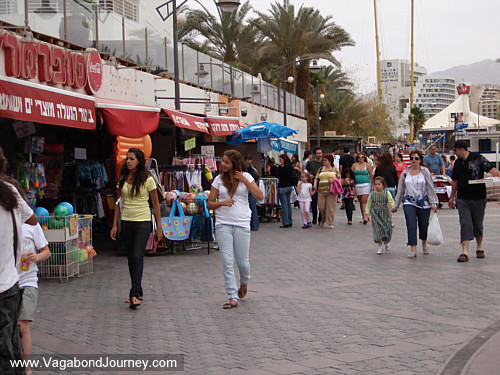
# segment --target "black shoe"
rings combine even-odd
[[[312,223],[314,225],[318,224],[317,223],[317,220],[313,220]]]
[[[469,260],[467,255],[465,254],[460,254],[460,255],[457,260],[457,262],[468,262],[468,260]]]

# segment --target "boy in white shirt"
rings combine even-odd
[[[19,286],[24,291],[22,297],[22,308],[18,319],[22,338],[23,356],[25,360],[30,359],[31,349],[31,341],[30,324],[34,319],[34,314],[36,309],[38,296],[38,270],[37,263],[48,259],[51,255],[46,238],[44,236],[41,226],[38,224],[34,226],[23,224],[22,227],[23,254],[21,262],[17,266],[17,270],[19,274]],[[23,271],[27,265],[29,266],[29,270]],[[27,368],[27,373],[30,374],[31,370]]]

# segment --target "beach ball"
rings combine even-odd
[[[48,222],[50,214],[48,210],[43,207],[37,207],[36,209],[35,207],[34,213],[38,216],[39,222],[42,225]]]
[[[54,215],[59,217],[68,216],[69,216],[69,210],[67,206],[59,204],[56,207],[54,210]]]
[[[179,199],[182,200],[186,200],[188,196],[188,193],[184,192],[180,194]]]
[[[201,185],[197,184],[192,184],[190,188],[190,192],[193,193],[197,194],[203,191],[203,189]]]
[[[62,202],[58,205],[60,206],[64,206],[68,208],[68,215],[73,215],[74,213],[74,208],[72,204],[68,202]]]
[[[195,204],[197,203],[192,202],[187,205],[187,213],[190,215],[196,215],[199,211],[199,207]]]
[[[65,228],[65,218],[63,217],[54,216],[50,216],[48,222],[48,228],[51,229],[61,229]]]
[[[89,255],[86,249],[82,249],[81,253],[80,251],[81,255],[81,256],[84,260],[85,262],[89,257]]]
[[[79,264],[81,264],[85,262],[85,260],[83,256],[83,253],[80,253],[79,260]]]
[[[165,194],[165,196],[167,203],[171,203],[178,198],[175,192],[171,191]]]
[[[186,199],[187,203],[193,203],[195,202],[196,194],[194,193],[188,193],[187,197]]]

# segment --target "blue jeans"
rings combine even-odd
[[[427,240],[427,235],[431,208],[424,209],[411,205],[403,205],[404,212],[406,221],[408,242],[407,245],[417,245],[417,223],[418,225],[419,235],[419,239],[423,240]]]
[[[122,220],[120,236],[121,244],[126,251],[128,260],[129,271],[132,285],[130,290],[129,297],[142,297],[143,295],[142,284],[141,286],[143,272],[144,256],[147,242],[152,229],[152,222],[150,221],[141,222],[125,221]]]
[[[250,192],[248,195],[249,206],[251,210],[252,214],[251,215],[251,219],[250,224],[251,230],[258,230],[259,228],[259,219],[257,211],[257,200]]]
[[[249,255],[251,231],[247,228],[223,224],[225,225],[217,225],[215,229],[220,252],[221,255],[226,291],[230,300],[238,301],[238,290],[234,268],[234,258],[239,270],[240,280],[240,284],[247,284],[250,279],[250,268]]]
[[[282,224],[286,226],[288,225],[292,225],[292,209],[290,201],[291,191],[292,187],[284,187],[282,188],[278,188],[278,194],[281,205],[282,211]]]

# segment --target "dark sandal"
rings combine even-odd
[[[238,291],[238,297],[242,299],[243,298],[247,295],[248,290],[247,288],[247,284],[242,284],[241,283],[240,288]]]
[[[141,301],[136,297],[132,297],[130,300],[129,308],[135,309],[135,308],[141,304]]]
[[[236,308],[238,306],[238,302],[234,300],[231,300],[231,301],[223,305],[223,309],[229,309]]]
[[[477,258],[479,259],[483,259],[485,258],[485,254],[483,250],[477,250],[476,253]]]
[[[468,260],[469,260],[467,255],[465,254],[460,254],[460,255],[457,260],[457,262],[468,262]]]

